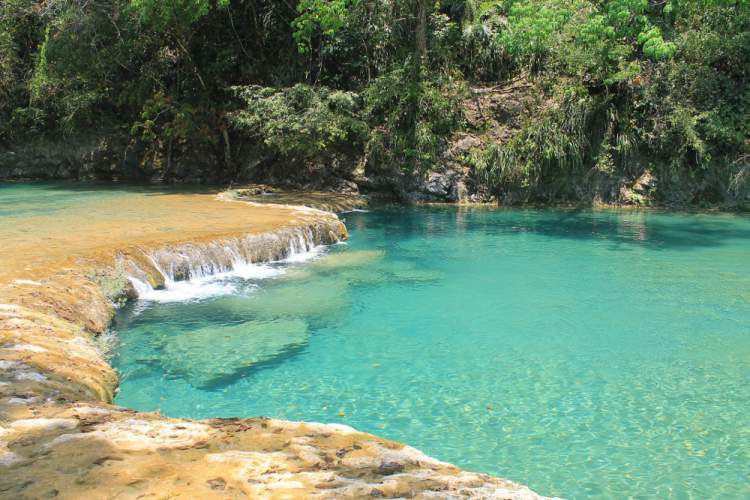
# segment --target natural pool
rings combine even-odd
[[[191,418],[267,415],[284,419],[338,422],[408,443],[440,459],[524,483],[540,493],[570,497],[748,497],[750,487],[750,218],[739,216],[642,212],[502,210],[453,208],[386,209],[345,215],[352,239],[314,260],[245,268],[243,276],[191,284],[127,307],[115,320],[120,342],[114,362],[123,377],[117,404]]]

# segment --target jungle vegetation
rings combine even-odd
[[[462,132],[488,137],[485,130],[470,130],[464,108],[478,89],[494,89],[517,81],[533,87],[538,105],[522,111],[512,133],[501,141],[484,140],[464,158],[476,177],[495,190],[510,185],[527,190],[561,177],[636,175],[645,163],[665,175],[692,181],[711,198],[713,190],[746,197],[750,183],[750,0],[20,0],[4,0],[0,5],[0,146],[46,137],[62,140],[88,134],[113,134],[141,144],[146,158],[168,157],[175,145],[196,144],[215,149],[228,173],[238,159],[239,143],[254,143],[291,171],[315,163],[330,166],[346,158],[352,166],[365,164],[370,171],[419,175],[440,167],[441,157],[452,137]],[[143,168],[164,168],[164,162],[152,161]]]

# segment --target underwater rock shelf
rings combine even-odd
[[[356,498],[361,497],[476,498],[532,499],[540,497],[524,486],[482,474],[470,473],[428,457],[413,448],[341,426],[257,418],[196,421],[169,418],[153,413],[142,413],[111,405],[119,378],[104,356],[97,337],[107,330],[117,301],[182,279],[224,272],[238,265],[276,260],[315,246],[334,243],[348,237],[344,225],[334,214],[300,207],[256,206],[232,202],[231,216],[266,220],[264,224],[212,228],[185,224],[178,239],[181,226],[170,220],[173,231],[163,242],[151,234],[138,239],[131,230],[127,246],[118,236],[75,248],[76,258],[38,259],[25,268],[24,252],[4,255],[5,276],[0,281],[0,498],[132,498],[148,496],[183,496],[190,498]],[[227,202],[214,199],[196,205],[203,211],[220,210],[214,215],[225,216]],[[194,348],[189,337],[173,348],[189,351]],[[290,333],[304,335],[303,329],[290,323]],[[188,196],[184,201],[196,209]],[[212,377],[210,370],[200,376]]]

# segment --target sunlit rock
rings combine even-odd
[[[257,364],[270,361],[306,343],[309,336],[306,323],[300,320],[276,320],[274,321],[248,322],[221,328],[211,327],[203,328],[171,338],[164,346],[164,357],[160,360],[166,371],[183,377],[194,387],[208,387],[231,379],[243,371]]]
[[[106,443],[109,447],[124,451],[137,451],[176,448],[191,446],[210,438],[213,433],[210,427],[201,423],[164,421],[144,418],[127,418],[127,419],[101,423],[92,427],[84,433],[68,433],[60,435],[45,445],[46,449],[52,449],[65,444],[73,442],[77,443],[81,446],[88,445],[92,442]]]

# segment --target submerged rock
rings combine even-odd
[[[385,255],[385,251],[374,250],[372,251],[354,251],[331,253],[326,255],[310,264],[311,270],[322,273],[361,267],[381,260]]]
[[[420,269],[417,265],[409,261],[393,261],[384,266],[384,271],[387,272],[391,280],[398,282],[405,283],[413,282],[414,283],[423,283],[436,281],[442,278],[443,274],[438,271],[424,269]]]
[[[231,301],[239,313],[263,320],[278,318],[300,318],[310,320],[335,318],[345,310],[349,302],[347,283],[333,278],[328,279],[318,278],[312,282],[290,281],[281,283],[276,286],[269,286],[260,290],[250,297]]]
[[[243,371],[257,364],[270,361],[297,347],[304,345],[308,339],[307,325],[303,320],[252,321],[221,328],[211,327],[198,329],[172,338],[164,346],[161,362],[166,371],[179,375],[196,387],[205,388],[236,377]]]
[[[340,292],[346,291],[346,285],[378,285],[388,283],[425,283],[437,281],[443,277],[442,272],[426,269],[422,269],[416,264],[410,261],[387,261],[383,259],[385,252],[381,251],[354,251],[329,254],[302,269],[296,270],[287,274],[284,279],[290,282],[295,281],[308,280],[304,286],[308,291],[315,282],[327,287],[326,280],[332,284],[339,283],[336,289]],[[316,280],[311,284],[310,279]]]
[[[440,280],[444,275],[440,272],[432,270],[421,269],[413,263],[393,262],[388,262],[377,266],[369,267],[346,269],[336,275],[336,277],[345,281],[351,285],[379,285],[387,283],[416,284],[420,284],[432,282]]]

